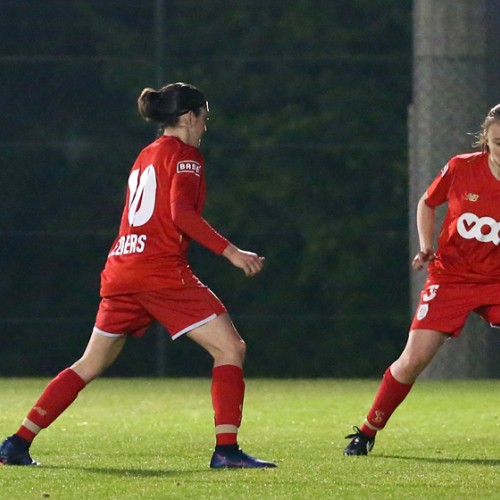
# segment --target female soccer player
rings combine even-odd
[[[428,263],[428,276],[411,327],[407,343],[400,357],[386,370],[372,406],[361,428],[354,427],[355,433],[346,437],[352,440],[344,451],[344,455],[367,455],[373,447],[376,433],[384,428],[391,415],[407,396],[417,378],[433,358],[446,339],[459,336],[469,314],[474,311],[494,327],[500,328],[500,103],[490,110],[484,121],[478,136],[477,146],[481,146],[482,152],[458,155],[447,163],[419,201],[417,208],[417,224],[420,248],[412,263],[413,269],[420,270]],[[447,202],[447,212],[440,231],[436,253],[433,246],[435,208]]]
[[[201,215],[206,195],[203,157],[198,149],[207,126],[208,103],[203,93],[191,84],[174,83],[157,90],[145,88],[138,98],[138,109],[143,118],[160,124],[162,135],[140,153],[130,172],[125,205],[117,238],[110,250],[101,278],[101,300],[92,334],[83,356],[70,367],[58,374],[48,385],[15,434],[5,440],[0,449],[0,463],[12,465],[36,465],[29,452],[29,446],[40,430],[46,428],[74,401],[81,390],[114,362],[121,351],[128,336],[142,336],[155,319],[165,327],[173,339],[186,335],[208,351],[214,359],[212,378],[212,399],[215,415],[216,446],[210,464],[211,468],[262,468],[275,467],[274,463],[260,460],[244,453],[237,444],[237,434],[241,421],[245,386],[242,371],[246,346],[233,325],[223,304],[192,272],[186,258],[189,243],[192,239],[226,258],[251,278],[263,269],[264,258],[255,253],[241,250],[215,231]]]

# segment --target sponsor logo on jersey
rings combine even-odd
[[[448,162],[441,170],[441,177],[445,177],[444,176],[447,172],[449,168]]]
[[[177,173],[192,173],[198,176],[200,176],[201,170],[201,166],[198,162],[194,161],[179,161],[177,164]]]
[[[129,234],[125,236],[121,236],[116,243],[113,249],[109,254],[108,257],[141,253],[144,251],[146,243],[147,237],[146,235]]]
[[[475,239],[480,242],[489,243],[493,243],[498,246],[500,242],[500,223],[490,217],[479,217],[472,213],[465,213],[460,216],[457,225],[457,232],[466,240]]]
[[[479,196],[480,195],[472,193],[468,193],[465,195],[465,199],[472,202],[476,202],[478,200]]]

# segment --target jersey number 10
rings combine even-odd
[[[157,185],[155,170],[153,165],[149,165],[141,174],[139,169],[132,171],[128,179],[129,197],[129,203],[128,220],[130,225],[134,227],[138,227],[147,223],[152,216],[154,211]]]

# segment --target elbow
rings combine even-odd
[[[426,191],[424,193],[420,198],[418,202],[418,206],[427,205],[426,201],[428,196]]]
[[[189,226],[193,212],[189,210],[184,209],[181,207],[174,205],[171,208],[171,215],[172,221],[177,228],[186,233],[185,228]]]
[[[173,223],[177,226],[180,219],[182,218],[179,211],[176,208],[172,207],[171,212],[171,218]]]
[[[425,192],[420,199],[417,206],[417,210],[420,211],[429,211],[434,212],[434,208],[429,205],[427,201],[428,197],[427,192]]]

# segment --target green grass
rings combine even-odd
[[[500,381],[419,382],[380,436],[370,457],[344,457],[345,436],[354,424],[360,424],[374,396],[379,381],[311,380],[248,380],[244,419],[240,434],[240,443],[247,452],[278,462],[278,469],[258,470],[209,470],[208,465],[213,446],[212,416],[209,379],[98,379],[83,391],[75,403],[48,429],[43,431],[32,446],[32,455],[42,463],[41,467],[0,467],[0,499],[170,499],[227,499],[400,498],[491,499],[500,497]],[[14,431],[47,382],[41,379],[0,379],[0,436],[6,436]]]

